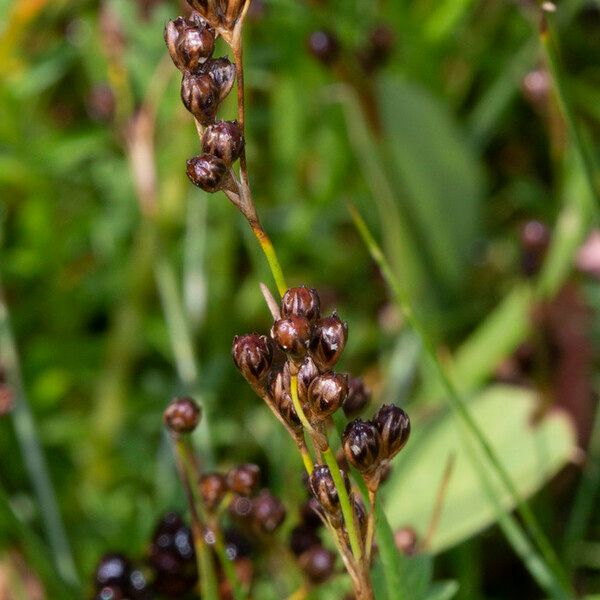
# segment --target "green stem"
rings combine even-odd
[[[408,300],[382,252],[362,218],[353,206],[348,206],[356,227],[392,291],[400,308],[409,324],[421,339],[424,348],[446,392],[449,403],[468,430],[474,437],[490,465],[497,474],[505,488],[512,498],[526,526],[561,586],[570,591],[570,583],[554,550],[544,534],[528,504],[522,499],[510,477],[483,433],[474,420],[441,363],[433,344],[424,328],[416,317]]]
[[[323,455],[325,461],[329,469],[336,487],[345,524],[354,557],[357,563],[360,563],[362,556],[362,548],[357,531],[354,514],[354,510],[350,502],[349,496],[344,483],[339,466],[331,447],[328,446],[326,450],[324,450]]]
[[[280,263],[272,243],[269,237],[261,226],[252,224],[252,229],[264,253],[278,290],[280,296],[283,296],[287,288],[287,286]]]
[[[573,108],[572,103],[567,91],[559,57],[558,43],[554,25],[554,15],[549,11],[544,11],[540,32],[540,40],[545,52],[548,69],[552,78],[559,107],[577,154],[583,167],[589,188],[598,205],[600,205],[600,188],[595,174],[596,166],[583,136]]]
[[[215,536],[215,550],[227,579],[231,584],[234,600],[245,600],[247,595],[242,588],[233,564],[226,554],[225,546],[220,528],[218,523],[214,522],[212,525],[212,529]]]
[[[218,585],[214,565],[209,548],[204,539],[204,526],[197,508],[196,501],[191,481],[195,479],[192,468],[192,476],[190,477],[189,471],[191,467],[187,456],[188,452],[186,440],[179,436],[173,437],[176,465],[185,493],[191,516],[193,536],[201,591],[202,597],[208,600],[219,600]]]
[[[50,477],[46,460],[39,440],[33,415],[26,396],[21,374],[19,358],[9,321],[9,314],[0,289],[0,361],[6,372],[9,384],[15,395],[15,401],[11,416],[23,459],[38,503],[45,531],[58,572],[65,581],[74,586],[79,586],[77,571],[58,505],[54,488]]]

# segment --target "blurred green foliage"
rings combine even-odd
[[[522,86],[525,74],[543,66],[538,34],[539,11],[533,2],[486,0],[331,2],[300,0],[255,0],[246,33],[247,145],[252,188],[266,230],[270,233],[290,284],[306,283],[319,289],[325,304],[350,322],[350,337],[341,368],[366,377],[379,401],[409,402],[420,444],[400,460],[385,504],[395,527],[413,518],[418,529],[426,523],[448,452],[432,423],[452,418],[443,411],[438,383],[423,365],[413,333],[407,331],[346,210],[348,200],[357,206],[375,233],[439,348],[460,389],[471,394],[487,386],[499,365],[532,333],[535,341],[553,325],[529,319],[533,304],[554,298],[565,285],[575,287],[577,302],[587,306],[585,344],[598,342],[598,283],[573,275],[573,257],[592,226],[593,203],[548,83],[538,95]],[[0,0],[0,280],[21,362],[23,381],[80,576],[88,579],[99,556],[109,548],[140,555],[158,516],[167,508],[185,506],[160,418],[167,399],[178,392],[192,392],[204,406],[206,420],[196,439],[206,464],[226,467],[241,461],[261,464],[269,487],[293,509],[304,494],[299,476],[301,465],[284,433],[232,367],[229,344],[236,333],[267,330],[270,321],[257,285],[272,280],[248,227],[224,197],[193,190],[184,175],[184,163],[198,148],[194,126],[179,101],[179,83],[162,44],[162,25],[182,11],[177,2]],[[557,403],[570,411],[581,445],[587,441],[595,405],[591,392],[598,378],[590,357],[582,368],[584,380],[568,380],[588,391],[575,409],[553,376],[558,360],[555,355],[528,380],[531,392],[508,388],[482,426],[493,440],[502,438],[508,463],[524,492],[533,493],[570,459],[574,449],[571,425],[563,414],[533,430],[526,423]],[[0,418],[0,543],[25,552],[51,593],[56,575],[43,551],[44,523],[10,417]],[[590,149],[598,156],[600,57],[600,10],[596,2],[563,1],[559,6],[557,23],[567,84]],[[509,569],[520,569],[502,545],[495,564],[481,551],[498,546],[497,532],[489,532],[444,554],[436,565],[441,576],[460,580],[459,598],[532,598],[540,594],[521,573],[507,582]],[[156,174],[156,210],[144,217],[132,172],[132,145],[140,107],[156,112],[153,145]],[[476,524],[438,530],[443,548],[457,543],[495,520],[483,493],[458,461],[452,477],[467,488],[472,502],[461,507]],[[553,244],[539,278],[532,283],[522,273],[519,228],[534,217],[553,229]],[[571,472],[537,496],[535,507],[557,546],[578,480]],[[395,43],[388,63],[368,74],[361,73],[355,55],[373,28],[383,22],[394,30]],[[352,77],[319,64],[307,50],[307,36],[320,27],[335,31],[345,51],[342,62]],[[552,425],[558,430],[550,467],[531,482],[530,464],[517,459]],[[581,591],[598,591],[598,549],[579,545],[574,552],[589,569],[576,571]],[[402,487],[406,470],[421,482],[417,496]],[[592,541],[600,536],[600,522],[595,518],[581,535]],[[271,598],[265,581],[258,581],[257,598]],[[277,575],[272,589],[286,589],[285,573]],[[340,592],[332,583],[321,596],[335,599]],[[578,307],[566,302],[562,318],[569,319]],[[451,497],[453,509],[460,519],[461,501]],[[224,114],[235,114],[231,98]]]

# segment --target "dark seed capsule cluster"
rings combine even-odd
[[[126,598],[133,600],[151,600],[154,596],[152,588],[149,582],[145,571],[139,567],[134,565],[130,560],[120,553],[111,553],[102,557],[97,566],[94,576],[94,600],[118,600]]]
[[[186,108],[205,129],[202,139],[202,153],[188,160],[186,172],[193,184],[210,193],[221,190],[229,179],[229,169],[242,153],[244,146],[244,138],[237,121],[216,121],[219,106],[232,89],[236,77],[235,66],[225,57],[213,58],[215,41],[221,31],[220,27],[215,28],[214,21],[221,23],[221,15],[226,21],[229,7],[236,3],[229,2],[220,9],[221,3],[212,12],[200,1],[190,3],[195,10],[189,18],[180,17],[167,23],[164,32],[165,43],[175,65],[183,74],[181,86],[181,100]]]
[[[303,411],[311,423],[320,424],[341,407],[349,414],[358,414],[370,400],[370,393],[360,379],[332,371],[345,347],[348,334],[347,323],[343,322],[336,313],[322,317],[320,310],[320,299],[316,290],[304,286],[288,289],[282,299],[280,308],[281,316],[274,321],[269,335],[251,334],[234,337],[232,352],[234,362],[244,377],[261,396],[266,396],[287,424],[293,429],[301,429],[301,423],[293,404],[291,393],[291,375],[296,375],[298,380],[298,395]]]
[[[341,439],[346,460],[363,475],[368,486],[377,487],[381,479],[385,477],[389,462],[404,446],[408,440],[410,433],[410,419],[405,411],[394,405],[383,405],[371,421],[356,419],[348,424]]]
[[[201,415],[201,410],[197,403],[190,397],[176,397],[168,405],[163,414],[163,419],[166,426],[173,434],[184,434],[193,432],[200,421]]]

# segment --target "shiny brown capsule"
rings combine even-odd
[[[320,30],[312,33],[308,39],[307,44],[309,52],[318,60],[325,65],[329,65],[336,61],[340,53],[340,47],[338,39],[332,32],[325,30]]]
[[[348,375],[348,394],[343,405],[343,410],[346,417],[351,418],[357,416],[365,407],[369,402],[371,398],[371,393],[361,378],[355,377]]]
[[[181,70],[183,69],[177,50],[178,43],[180,34],[185,28],[189,26],[189,22],[183,17],[179,17],[174,20],[168,21],[163,32],[164,40],[171,58],[176,67]]]
[[[181,98],[184,105],[189,112],[203,125],[207,125],[213,122],[220,102],[219,95],[219,89],[214,80],[208,73],[185,73],[181,85]]]
[[[403,527],[394,532],[394,539],[396,547],[404,554],[408,556],[413,556],[417,553],[418,547],[418,539],[417,532],[411,527]]]
[[[345,456],[349,463],[362,473],[366,478],[375,473],[380,464],[381,437],[377,428],[372,422],[356,419],[348,424],[345,429],[342,436],[342,445],[344,450]]]
[[[220,102],[228,95],[232,88],[235,81],[236,72],[235,65],[229,61],[226,57],[221,57],[214,59],[208,59],[204,66],[203,71],[211,77],[217,89],[218,101]]]
[[[389,460],[399,452],[404,446],[408,440],[410,433],[410,419],[406,412],[400,408],[394,405],[383,405],[372,420],[379,432],[381,437],[381,457]]]
[[[269,372],[273,358],[273,349],[271,340],[266,335],[252,334],[235,337],[232,346],[232,356],[235,364],[247,381],[254,386],[263,381]]]
[[[248,463],[236,466],[229,471],[227,475],[227,485],[231,491],[242,496],[252,496],[256,491],[260,481],[260,470],[257,465]]]
[[[204,152],[219,157],[229,166],[239,158],[244,147],[244,137],[237,121],[219,121],[206,128],[202,138],[202,147]]]
[[[207,473],[202,475],[199,483],[200,491],[205,507],[210,511],[216,509],[220,504],[229,489],[224,475],[214,472],[216,473]]]
[[[201,409],[193,399],[189,397],[175,397],[168,405],[163,414],[163,420],[168,429],[174,433],[183,434],[192,432],[197,426],[200,421],[201,415]]]
[[[308,392],[308,404],[310,408],[311,416],[316,420],[321,420],[327,418],[342,406],[348,392],[348,388],[347,379],[345,375],[329,372],[315,378],[310,385]]]
[[[340,526],[343,521],[337,489],[330,471],[328,465],[316,465],[308,480],[310,490],[316,500],[317,500],[334,527]],[[350,492],[350,484],[347,474],[343,471],[341,471],[346,489]]]
[[[273,533],[284,521],[286,516],[286,510],[283,504],[267,490],[262,490],[258,496],[253,499],[253,516],[255,524],[260,528],[260,530],[267,534]]]
[[[302,554],[307,550],[314,546],[317,546],[321,544],[321,540],[318,534],[314,528],[304,525],[298,525],[291,531],[290,536],[289,545],[294,555],[298,556]]]
[[[310,323],[314,323],[320,316],[320,299],[316,290],[312,288],[302,287],[289,288],[285,293],[281,302],[281,311],[282,317],[287,317],[298,316],[305,317]]]
[[[319,584],[324,582],[332,576],[335,571],[335,567],[336,555],[332,552],[319,545],[313,546],[304,552],[299,558],[299,564],[306,576],[312,584]]]
[[[314,362],[311,358],[307,356],[302,363],[298,372],[298,395],[302,405],[306,404],[308,400],[308,389],[313,380],[319,375],[319,371]]]
[[[335,312],[333,315],[321,319],[316,323],[310,345],[310,350],[311,356],[317,365],[321,370],[327,370],[333,367],[339,359],[346,345],[348,333],[348,327],[347,323],[341,321]]]
[[[198,70],[201,66],[212,54],[214,50],[215,38],[214,34],[209,27],[189,27],[182,30],[178,36],[177,45],[177,54],[180,63],[184,69],[194,72]]]
[[[221,189],[227,177],[227,166],[222,160],[212,155],[206,154],[190,158],[186,164],[186,172],[188,177],[193,184],[207,192],[213,193]]]
[[[271,329],[271,336],[280,349],[294,359],[300,359],[306,354],[311,337],[311,327],[309,322],[305,317],[295,316],[276,320]]]
[[[290,375],[288,363],[285,363],[282,368],[272,370],[269,376],[269,381],[268,388],[270,396],[280,414],[288,425],[296,430],[301,430],[302,426],[301,422],[294,408],[290,393]]]

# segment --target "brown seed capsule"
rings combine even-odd
[[[214,156],[208,154],[204,154],[200,156],[193,157],[187,161],[186,173],[193,184],[207,192],[213,193],[221,189],[227,175],[227,166],[222,160]]]
[[[359,414],[365,407],[371,399],[371,393],[361,378],[348,375],[348,394],[343,405],[343,410],[346,417],[351,418]]]
[[[189,433],[193,431],[197,426],[201,417],[201,409],[193,399],[189,397],[177,397],[170,402],[163,414],[163,419],[165,424],[170,431],[180,434]]]
[[[309,321],[304,317],[294,316],[296,317],[283,318],[275,321],[271,329],[271,336],[281,350],[294,359],[301,359],[306,353],[311,337],[311,327]]]
[[[281,368],[272,370],[269,376],[269,382],[268,387],[270,396],[276,407],[279,413],[283,418],[293,429],[300,430],[302,425],[293,405],[290,393],[290,375],[287,361]]]
[[[333,315],[319,320],[314,329],[310,345],[310,352],[313,359],[317,365],[321,370],[327,370],[331,368],[335,365],[342,353],[346,344],[348,333],[348,325],[340,320],[335,312]]]
[[[300,525],[291,530],[289,544],[292,551],[297,557],[312,547],[320,545],[321,541],[319,536],[314,528],[304,525]]]
[[[380,454],[381,440],[379,432],[373,423],[356,419],[348,424],[345,429],[342,438],[342,444],[347,461],[358,470],[366,477],[373,475],[377,469],[380,463]]]
[[[353,494],[352,501],[353,506],[354,510],[354,514],[359,531],[362,538],[364,538],[366,534],[367,530],[368,522],[367,512],[363,502],[358,496]]]
[[[176,67],[180,69],[183,69],[177,50],[180,33],[189,25],[184,17],[178,17],[177,19],[168,21],[165,27],[163,35],[168,50],[171,58]]]
[[[253,495],[258,487],[260,479],[260,470],[257,465],[248,463],[236,466],[229,471],[227,475],[227,482],[229,489],[233,492],[242,496],[249,496]]]
[[[389,460],[399,452],[408,440],[410,433],[410,419],[406,412],[400,408],[394,405],[383,405],[376,414],[372,421],[380,433],[381,439],[381,457]]]
[[[323,525],[322,521],[319,515],[321,512],[320,505],[314,497],[310,497],[300,508],[300,518],[303,525],[316,529]]]
[[[337,489],[328,466],[324,465],[316,465],[308,480],[311,492],[326,514],[334,527],[340,526],[343,521],[342,517]],[[346,473],[341,471],[346,489],[350,492],[350,484]]]
[[[319,371],[311,358],[306,356],[298,372],[298,395],[302,405],[306,404],[308,400],[308,389],[313,380],[319,375]]]
[[[205,64],[203,71],[211,77],[216,87],[218,95],[218,101],[220,102],[228,95],[232,88],[235,81],[236,72],[235,65],[229,61],[226,57],[222,57],[214,59],[209,59]]]
[[[417,553],[418,545],[418,539],[417,532],[411,527],[404,527],[397,530],[394,535],[394,539],[396,547],[407,556],[413,556]]]
[[[521,235],[521,263],[523,272],[527,277],[531,277],[538,273],[544,261],[551,240],[551,236],[548,227],[539,221],[534,220],[530,220],[522,226]]]
[[[214,80],[208,73],[185,73],[182,80],[181,91],[181,98],[183,103],[187,110],[193,114],[197,120],[205,126],[213,122],[219,105],[219,89]]]
[[[217,508],[223,499],[228,490],[228,488],[225,477],[222,474],[214,472],[216,473],[207,473],[202,475],[199,483],[200,491],[204,504],[209,512]]]
[[[184,29],[179,35],[177,43],[177,53],[180,63],[184,69],[196,72],[204,62],[211,56],[214,49],[215,37],[210,28],[206,27],[189,27]]]
[[[271,340],[266,335],[252,334],[235,337],[232,346],[232,356],[235,364],[247,381],[254,386],[258,385],[266,376],[269,372],[273,358],[273,349]]]
[[[310,323],[314,323],[320,316],[320,299],[316,290],[312,288],[302,287],[289,288],[285,293],[281,302],[281,311],[282,317],[287,317],[298,316],[305,317]]]
[[[316,420],[321,420],[328,417],[341,407],[348,393],[348,388],[347,379],[345,375],[329,372],[315,378],[310,385],[308,392],[308,403],[311,412],[311,416]]]
[[[368,40],[364,47],[358,52],[358,59],[361,65],[367,74],[371,74],[376,69],[385,65],[389,58],[393,50],[395,43],[395,35],[393,29],[387,25],[382,24],[377,26],[370,32]]]
[[[208,126],[205,131],[202,138],[202,147],[204,152],[219,157],[229,166],[239,158],[244,147],[244,138],[237,121],[218,121],[218,122]]]
[[[241,14],[245,4],[244,0],[219,0],[217,2],[206,0],[187,0],[188,3],[194,10],[199,12],[211,25],[232,31],[237,21]]]
[[[325,582],[328,578],[332,576],[335,571],[335,567],[336,555],[332,552],[320,546],[314,546],[310,548],[299,557],[299,564],[305,574],[312,584],[319,584]]]
[[[310,36],[307,43],[310,53],[319,61],[326,65],[330,65],[338,58],[340,51],[339,43],[337,38],[332,32],[324,30],[313,32]]]
[[[248,521],[252,515],[253,504],[252,499],[244,496],[235,496],[232,500],[228,508],[229,515],[236,521]]]
[[[265,533],[269,534],[275,531],[283,522],[286,516],[286,510],[283,504],[267,490],[263,490],[253,501],[253,516],[255,524]]]

